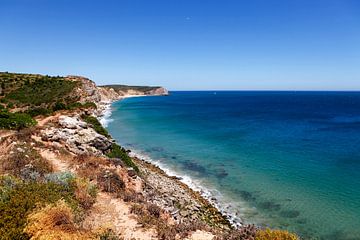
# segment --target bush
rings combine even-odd
[[[150,215],[156,218],[159,218],[161,213],[161,208],[158,206],[154,204],[149,204],[147,207],[147,211],[148,211]]]
[[[98,178],[97,176],[97,181],[99,185],[102,190],[107,192],[120,194],[124,190],[125,186],[125,184],[124,182],[117,173],[116,173],[113,171],[107,170],[99,174]]]
[[[25,180],[36,180],[52,171],[52,166],[34,149],[30,145],[24,144],[16,144],[12,149],[12,153],[6,158],[2,162],[1,168],[4,172],[12,174]]]
[[[267,229],[263,230],[259,230],[256,234],[256,236],[255,240],[300,240],[298,239],[300,238],[293,234],[283,230],[274,230]]]
[[[14,130],[18,130],[32,126],[36,125],[36,121],[28,114],[24,113],[12,113],[5,109],[1,109],[3,110],[0,110],[0,128]]]
[[[97,105],[93,102],[84,102],[86,103],[74,102],[76,103],[72,103],[67,106],[67,109],[75,109],[82,108],[86,109],[90,108],[97,109]]]
[[[88,180],[84,179],[76,179],[75,182],[76,182],[75,197],[76,199],[79,203],[82,208],[86,210],[90,209],[94,203],[95,203],[96,199],[97,190],[95,185],[91,184]]]
[[[144,214],[144,208],[142,204],[136,204],[132,205],[130,209],[130,213],[137,214],[135,215],[140,215]]]
[[[58,172],[54,173],[46,174],[45,177],[44,176],[46,182],[51,183],[57,184],[69,189],[69,187],[70,189],[74,180],[75,182],[75,177],[73,173],[69,172]]]
[[[33,238],[31,239],[42,239],[46,240],[51,239],[85,239],[93,239],[92,234],[84,232],[79,231],[74,222],[74,215],[70,207],[63,200],[59,200],[54,204],[49,205],[39,210],[32,213],[28,216],[28,224],[24,231],[27,234]]]
[[[65,104],[62,102],[56,102],[53,107],[52,110],[55,111],[62,110],[66,110],[67,108],[66,104]]]
[[[118,236],[117,235],[113,230],[108,228],[108,229],[101,230],[101,231],[97,236],[98,238],[96,239],[103,240],[118,240],[123,239]]]
[[[253,225],[245,225],[237,229],[230,230],[217,237],[216,236],[215,240],[239,240],[237,239],[246,240],[254,240],[257,232],[259,230]]]
[[[175,240],[176,238],[177,232],[175,226],[167,224],[168,223],[165,223],[161,224],[157,224],[156,227],[157,235],[158,239],[163,240]]]
[[[109,138],[110,136],[106,129],[103,127],[96,117],[91,116],[89,115],[85,115],[85,114],[80,117],[84,120],[84,121],[91,125],[96,132]]]
[[[33,117],[37,116],[42,115],[46,116],[52,114],[53,112],[52,110],[44,108],[38,107],[34,108],[32,108],[26,111],[25,113],[29,114],[32,118]]]
[[[39,106],[43,104],[48,105],[57,102],[61,100],[68,103],[76,101],[75,97],[69,96],[75,87],[79,83],[72,81],[68,81],[60,77],[56,77],[40,76],[33,81],[27,83],[8,93],[5,97],[20,104],[27,105],[32,105]]]
[[[109,158],[120,158],[127,166],[132,167],[138,174],[139,170],[138,168],[132,160],[128,155],[125,149],[114,143],[111,147],[110,152],[106,154]]]
[[[74,189],[72,188],[68,189],[60,185],[51,183],[25,182],[19,182],[10,187],[4,183],[7,181],[1,181],[0,191],[2,197],[0,203],[0,236],[4,239],[29,239],[29,236],[23,231],[25,227],[28,215],[38,206],[43,206],[49,203],[54,203],[63,198],[73,209],[76,209],[78,205],[74,197]]]

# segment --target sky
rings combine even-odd
[[[360,90],[360,1],[356,0],[122,0],[115,1],[104,0],[0,0],[0,71],[49,74],[50,75],[83,75],[100,84],[161,85],[171,90]]]

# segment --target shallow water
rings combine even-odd
[[[216,195],[222,207],[247,222],[294,231],[306,239],[360,239],[360,93],[354,92],[216,92],[172,92],[170,96],[130,98],[113,104],[112,121],[108,123],[108,130],[119,143],[155,160],[161,165],[181,175],[191,177],[195,183],[209,190],[211,194]]]

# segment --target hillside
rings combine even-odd
[[[121,95],[168,95],[168,91],[165,88],[157,86],[158,87],[150,86],[137,86],[117,85],[102,85],[104,86],[100,86],[100,88],[108,89],[112,89],[117,93]]]
[[[66,240],[79,239],[119,240],[124,239],[154,239],[173,240],[177,239],[210,240],[240,239],[245,240],[264,240],[268,239],[295,240],[295,236],[284,231],[264,230],[252,225],[232,226],[227,218],[197,192],[193,191],[176,177],[168,175],[163,171],[150,163],[129,155],[129,151],[116,143],[108,132],[103,128],[98,119],[104,109],[113,101],[118,100],[130,93],[137,93],[137,95],[168,94],[165,89],[157,87],[127,88],[99,87],[91,80],[79,76],[56,77],[28,74],[1,73],[1,79],[0,146],[0,239]]]

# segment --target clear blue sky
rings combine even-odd
[[[179,0],[121,0],[117,1],[65,0],[2,0],[0,4],[0,71],[40,73],[54,75],[64,75],[73,74],[86,76],[101,84],[119,83],[137,85],[161,85],[173,90],[204,89],[265,89],[360,90],[360,1],[356,0]]]

